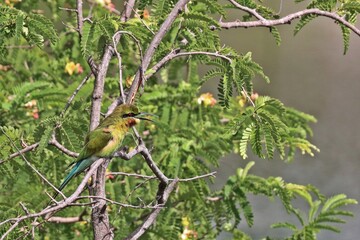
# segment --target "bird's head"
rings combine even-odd
[[[115,116],[116,118],[120,118],[125,121],[129,128],[135,125],[141,121],[139,120],[142,120],[153,121],[145,117],[145,116],[150,115],[153,115],[148,113],[143,112],[139,112],[138,108],[136,106],[128,104],[123,104],[118,106],[117,106],[111,115]]]

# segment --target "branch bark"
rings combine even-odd
[[[288,15],[279,19],[273,20],[267,20],[262,19],[255,21],[249,21],[245,22],[241,21],[225,22],[219,22],[220,27],[225,29],[236,28],[240,28],[261,27],[270,27],[279,25],[290,24],[292,20],[299,18],[303,16],[314,14],[320,16],[324,16],[334,20],[344,25],[354,32],[356,35],[360,36],[360,29],[350,23],[336,13],[329,12],[318,9],[308,9],[294,13]],[[217,27],[212,27],[213,31]]]
[[[154,54],[156,49],[159,45],[162,40],[176,18],[185,6],[190,0],[179,0],[161,26],[151,42],[145,53],[140,67],[136,74],[133,82],[130,88],[129,93],[126,100],[127,103],[132,103],[134,100],[140,86],[144,84],[142,81],[143,74],[147,69]]]
[[[102,99],[103,96],[105,79],[109,65],[111,59],[114,53],[114,49],[111,45],[107,45],[105,49],[100,66],[95,79],[94,88],[92,96],[92,103],[90,121],[90,130],[94,130],[98,125],[100,121],[100,114]],[[110,226],[108,214],[106,211],[106,201],[100,199],[98,203],[93,206],[91,215],[94,235],[94,240],[108,240],[113,239],[113,234]],[[93,179],[96,179],[94,186],[89,189],[91,195],[93,195],[101,197],[105,197],[105,174],[106,168],[109,162],[107,159],[98,169],[96,173],[93,177]],[[127,5],[122,18],[125,22],[130,15],[130,14],[133,7],[136,1],[130,0]],[[118,34],[113,40],[114,48],[118,43],[122,34]]]
[[[158,208],[153,210],[140,226],[132,233],[127,237],[126,236],[125,240],[135,240],[141,237],[145,232],[154,222],[159,214],[162,208]],[[165,204],[168,200],[169,197],[171,193],[175,188],[178,182],[178,179],[175,179],[174,181],[167,186],[161,194],[161,198],[162,200],[161,204]]]

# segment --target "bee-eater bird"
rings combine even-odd
[[[90,131],[86,137],[84,147],[77,158],[75,162],[70,165],[75,165],[59,187],[58,190],[62,191],[72,178],[78,175],[93,164],[97,160],[104,157],[111,157],[115,151],[119,149],[124,138],[129,129],[137,124],[141,120],[139,119],[152,121],[142,116],[147,115],[152,115],[147,113],[140,113],[136,106],[127,104],[123,104],[116,107],[114,111],[101,122],[97,128],[92,131]],[[55,199],[59,192],[58,192],[52,197]]]

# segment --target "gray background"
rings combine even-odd
[[[318,123],[312,125],[314,132],[314,137],[309,140],[322,150],[313,157],[298,153],[293,163],[287,164],[278,159],[268,160],[261,160],[251,155],[246,161],[235,155],[230,155],[223,159],[219,168],[215,188],[225,183],[228,176],[234,174],[236,168],[245,166],[248,160],[255,160],[256,164],[252,169],[252,173],[265,177],[272,176],[281,176],[288,182],[303,184],[312,184],[319,188],[321,192],[327,196],[344,193],[349,197],[360,200],[360,189],[358,185],[360,181],[360,132],[359,128],[360,110],[359,103],[360,77],[360,37],[352,33],[349,52],[344,57],[343,52],[342,34],[339,27],[331,19],[319,17],[308,25],[294,37],[293,30],[298,21],[293,21],[292,25],[279,26],[282,39],[282,44],[278,47],[268,30],[264,28],[222,30],[223,42],[243,53],[251,51],[256,62],[263,66],[265,73],[271,78],[271,84],[264,84],[262,79],[255,80],[255,90],[262,95],[269,95],[279,99],[287,105],[313,115],[318,119]],[[255,226],[249,230],[246,224],[240,225],[241,229],[249,234],[255,239],[260,239],[267,235],[280,237],[289,232],[278,230],[270,230],[269,224],[286,219],[297,223],[295,219],[287,215],[278,200],[270,201],[265,198],[257,196],[251,196],[254,201]],[[346,218],[348,223],[340,226],[342,230],[340,234],[324,231],[320,234],[318,239],[360,239],[360,206],[347,206],[347,210],[355,211],[355,218]],[[294,5],[292,1],[284,1],[281,16],[301,9],[306,4]],[[216,93],[216,82],[212,82],[202,90]],[[277,10],[280,1],[270,1]],[[239,16],[240,11],[234,11],[233,20]],[[225,239],[229,236],[222,234],[220,238]]]

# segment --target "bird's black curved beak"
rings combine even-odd
[[[145,116],[152,116],[157,117],[156,115],[149,113],[143,112],[138,114],[134,117],[137,119],[144,120],[152,122],[154,122],[154,121],[148,118],[144,117]]]

